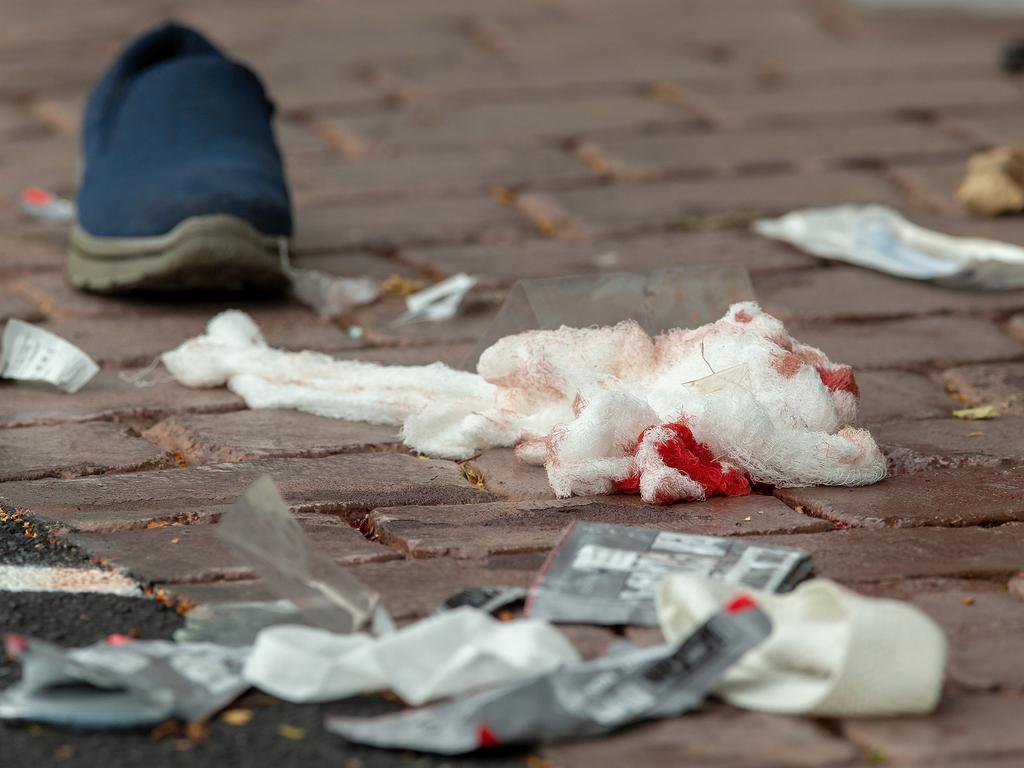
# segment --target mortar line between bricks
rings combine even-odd
[[[795,500],[791,503],[774,491],[772,496],[797,513],[810,518],[821,520],[833,526],[832,530],[821,533],[828,533],[844,530],[903,531],[921,529],[966,529],[979,528],[988,530],[1011,524],[1018,521],[1011,519],[982,519],[963,525],[944,523],[913,525],[855,525],[832,519],[825,514],[820,514]],[[807,535],[796,532],[770,535]],[[931,469],[934,472],[941,472],[951,467]],[[973,577],[983,579],[988,577]],[[764,535],[762,534],[748,534],[752,535]],[[915,578],[926,578],[922,576]]]
[[[425,195],[439,199],[464,197],[475,194],[485,194],[496,186],[510,187],[517,191],[562,192],[601,188],[611,183],[626,186],[640,186],[665,182],[798,176],[833,170],[876,172],[881,163],[895,163],[926,167],[932,164],[938,165],[962,159],[963,153],[955,150],[928,152],[909,152],[888,157],[884,161],[870,160],[853,155],[827,158],[809,167],[796,160],[771,160],[759,163],[740,163],[724,166],[713,165],[657,169],[643,168],[615,171],[615,167],[631,168],[629,161],[603,149],[601,158],[581,156],[580,152],[567,149],[565,145],[576,141],[575,136],[553,142],[553,146],[566,157],[579,164],[579,176],[536,182],[528,181],[510,184],[501,181],[455,184],[416,191],[396,188],[385,191],[326,191],[305,199],[305,205],[314,208],[421,199]],[[595,163],[606,162],[610,168],[602,172]],[[410,157],[419,153],[402,153],[398,157]],[[585,142],[587,147],[597,147],[592,142]]]
[[[247,410],[245,404],[224,403],[210,406],[206,408],[195,408],[152,412],[148,411],[137,413],[129,411],[105,414],[89,414],[67,418],[32,417],[32,421],[20,422],[0,422],[0,429],[14,429],[39,426],[48,426],[82,424],[97,422],[104,422],[118,424],[126,424],[127,420],[140,421],[144,424],[151,421],[148,427],[173,416],[204,415],[215,415]],[[140,407],[139,411],[145,411]]]

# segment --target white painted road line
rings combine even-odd
[[[123,575],[94,568],[4,565],[0,565],[0,591],[17,592],[51,592],[96,593],[143,597],[143,592],[135,581]]]

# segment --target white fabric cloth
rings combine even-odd
[[[898,601],[865,597],[820,577],[800,584],[792,593],[778,594],[756,591],[699,576],[677,574],[662,579],[657,595],[659,618],[665,636],[671,641],[686,637],[724,603],[743,593],[749,593],[770,617],[773,625],[771,636],[727,672],[716,693],[726,701],[743,708],[777,713],[825,716],[874,716],[929,713],[937,706],[941,693],[947,653],[946,639],[938,626],[918,608]]]
[[[292,702],[332,701],[365,692],[390,689],[412,706],[486,687],[501,685],[579,661],[579,656],[569,641],[549,623],[532,619],[502,622],[472,607],[462,607],[428,618],[376,639],[366,634],[337,635],[317,628],[294,625],[273,626],[259,632],[243,673],[246,681],[265,692]]]
[[[780,322],[749,302],[734,305],[722,319],[693,330],[675,329],[652,339],[632,320],[611,327],[528,332],[503,338],[481,354],[477,374],[454,370],[440,363],[424,366],[388,366],[336,359],[314,352],[285,352],[270,348],[249,316],[234,310],[213,317],[205,333],[162,355],[163,363],[179,382],[193,388],[226,385],[254,408],[292,408],[335,418],[401,425],[405,443],[422,454],[464,460],[489,447],[520,446],[519,457],[545,465],[557,495],[613,492],[624,476],[640,477],[638,491],[648,502],[703,498],[709,489],[636,445],[644,428],[683,423],[724,472],[736,468],[755,481],[791,486],[815,484],[857,485],[874,483],[885,476],[885,460],[868,432],[850,426],[856,414],[856,387],[850,367],[830,362],[822,352],[793,340]]]

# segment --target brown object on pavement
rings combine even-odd
[[[1024,210],[1024,147],[1012,147],[1006,146],[977,153],[968,160],[966,174],[957,191],[957,199],[975,213],[985,216],[995,216],[1006,213],[1014,213]]]

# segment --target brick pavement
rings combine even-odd
[[[911,599],[943,624],[953,644],[948,692],[938,714],[919,720],[826,722],[744,713],[717,706],[700,715],[632,730],[605,741],[547,750],[553,765],[804,765],[1010,766],[1024,761],[1019,641],[1024,629],[1024,590],[1006,585],[1024,566],[1024,451],[1019,438],[1024,405],[1024,293],[959,293],[826,264],[745,232],[750,218],[812,204],[882,201],[927,226],[1024,243],[1022,220],[972,221],[952,196],[965,158],[976,149],[1022,137],[1021,86],[995,68],[999,48],[1024,22],[989,17],[860,13],[837,0],[456,0],[324,3],[255,1],[68,4],[47,0],[5,8],[0,40],[0,314],[40,323],[82,346],[104,366],[100,376],[75,397],[25,385],[0,384],[0,498],[104,561],[189,602],[265,596],[261,584],[217,544],[211,525],[254,476],[269,470],[319,546],[378,588],[398,618],[421,616],[454,589],[485,583],[527,584],[565,520],[617,521],[720,535],[745,535],[809,548],[824,574],[872,593]],[[872,488],[779,490],[771,495],[654,509],[623,498],[553,500],[542,476],[498,450],[471,461],[472,486],[458,465],[405,456],[391,430],[288,413],[247,413],[228,391],[192,391],[167,382],[139,390],[116,377],[196,333],[221,303],[96,298],[71,292],[60,276],[63,232],[20,217],[12,199],[27,183],[73,192],[79,111],[89,84],[128,37],[169,13],[203,28],[263,74],[280,109],[278,127],[298,208],[297,262],[336,272],[433,279],[467,269],[500,291],[520,277],[716,262],[746,265],[761,301],[800,338],[859,368],[863,416],[888,454],[894,477]],[[367,329],[361,340],[282,300],[245,302],[273,344],[386,362],[462,361],[493,316],[493,307],[456,321],[396,330],[386,327],[400,305],[391,299],[345,319]],[[1005,418],[965,425],[948,417],[962,403],[995,403]],[[616,637],[604,629],[566,630],[588,654]]]

